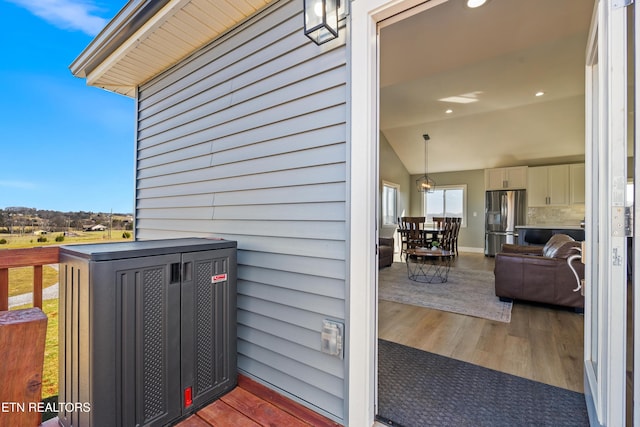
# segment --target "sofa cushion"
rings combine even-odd
[[[559,247],[555,254],[555,258],[567,258],[572,255],[579,253],[579,248],[581,247],[581,243],[576,241],[568,241]]]
[[[572,291],[578,286],[574,274],[565,259],[521,254],[500,252],[495,256],[495,292],[497,297],[530,301],[579,308],[584,307],[584,297],[578,292]],[[573,264],[580,278],[584,278],[584,265],[576,260]],[[565,242],[565,244],[577,244],[578,242]]]
[[[504,243],[501,248],[501,252],[506,253],[525,254],[542,256],[543,250],[543,246],[525,245],[512,244]]]
[[[393,247],[394,245],[394,238],[392,237],[379,237],[379,246],[388,246]]]
[[[551,238],[545,245],[542,252],[542,255],[549,258],[565,258],[571,253],[574,246],[575,240],[571,237],[567,235],[563,234],[554,234]]]
[[[393,263],[394,249],[394,238],[388,238],[380,237],[378,247],[378,260],[379,267],[385,267],[389,266]]]

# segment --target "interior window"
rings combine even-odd
[[[426,218],[426,223],[433,224],[433,217],[462,217],[461,227],[466,227],[466,185],[457,185],[455,186],[439,186],[431,193],[428,192],[424,193],[424,210]]]
[[[399,188],[399,186],[395,184],[387,182],[383,182],[382,201],[382,225],[393,226],[397,226],[397,203]]]

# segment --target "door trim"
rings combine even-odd
[[[375,205],[378,186],[378,168],[377,159],[379,134],[378,115],[379,76],[378,71],[378,23],[415,7],[430,7],[449,0],[426,1],[422,0],[368,0],[352,2],[349,52],[350,90],[350,147],[349,158],[351,175],[350,190],[349,236],[350,242],[348,275],[349,281],[348,318],[350,319],[348,341],[348,381],[347,424],[357,426],[370,426],[374,423],[377,374],[377,280],[375,244],[377,222]]]
[[[586,173],[587,195],[587,222],[586,250],[587,254],[585,312],[585,394],[591,425],[624,425],[625,416],[626,364],[626,240],[624,229],[624,213],[626,188],[627,114],[627,8],[614,6],[614,0],[597,0],[587,49],[586,86],[586,143],[587,165]]]

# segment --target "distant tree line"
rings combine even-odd
[[[99,213],[87,211],[67,212],[21,207],[8,207],[0,210],[0,233],[18,233],[23,234],[41,231],[48,232],[81,231],[96,225],[103,225],[114,230],[131,230],[133,226],[132,215],[123,213]]]

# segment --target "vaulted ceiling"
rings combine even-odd
[[[442,4],[381,28],[380,129],[411,174],[424,173],[424,133],[429,133],[429,172],[477,169],[506,166],[546,164],[582,161],[584,157],[585,95],[585,52],[593,8],[592,0],[489,0],[482,8],[468,9],[464,0],[449,0]],[[544,96],[534,95],[543,90]]]

